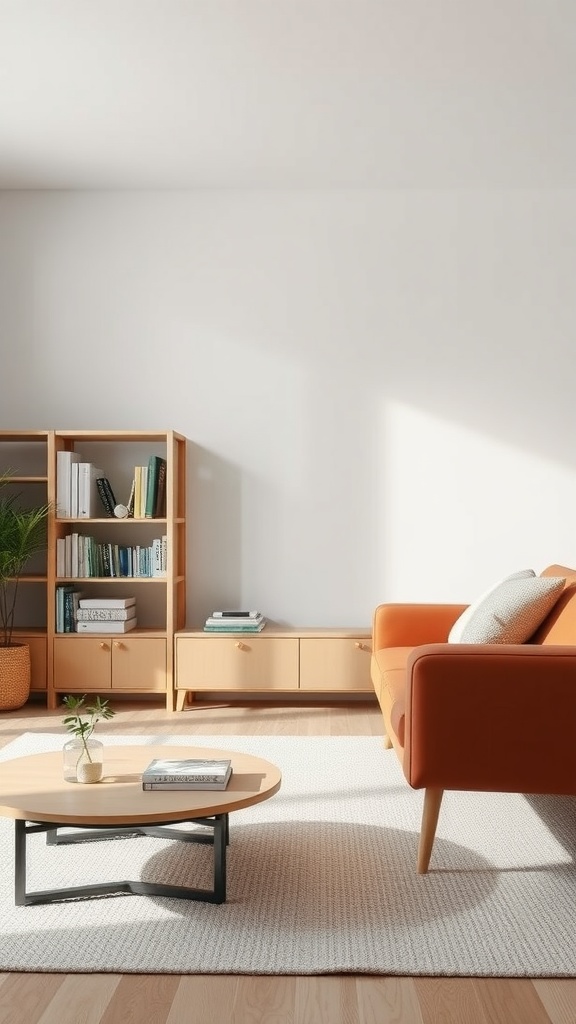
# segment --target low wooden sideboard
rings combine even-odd
[[[219,691],[313,693],[374,692],[370,677],[371,633],[370,629],[338,628],[282,628],[268,624],[260,634],[234,633],[224,635],[207,633],[200,629],[178,631],[175,635],[175,672],[176,710],[181,710],[197,691]]]

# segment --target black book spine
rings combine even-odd
[[[114,517],[114,509],[116,505],[116,500],[109,482],[107,478],[103,477],[97,479],[97,487],[101,501],[108,517]]]
[[[158,465],[158,471],[155,504],[153,514],[155,518],[164,518],[166,514],[166,461],[161,459]]]

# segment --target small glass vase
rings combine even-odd
[[[73,738],[65,743],[63,749],[63,771],[65,781],[84,784],[97,783],[102,779],[103,771],[103,753],[104,747],[102,742],[94,738],[90,738],[84,741],[78,738]]]

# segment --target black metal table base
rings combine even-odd
[[[58,830],[72,827],[64,823],[31,822],[15,819],[15,905],[23,906],[100,896],[130,894],[162,896],[220,904],[226,901],[226,847],[229,841],[229,828],[228,813],[205,818],[187,818],[177,822],[158,823],[154,826],[134,826],[114,829],[106,826],[73,826],[78,831],[62,833]],[[151,882],[124,880],[30,892],[26,891],[27,836],[34,833],[46,833],[47,845],[58,845],[114,838],[124,836],[145,835],[181,841],[209,844],[213,846],[213,889],[202,889]],[[169,827],[181,823],[191,823],[209,827],[213,830],[209,833],[187,832]]]

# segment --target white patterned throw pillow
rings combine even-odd
[[[524,643],[530,638],[555,604],[564,588],[565,577],[537,577],[532,570],[524,570],[507,577],[486,592],[463,612],[450,631],[448,643]]]

